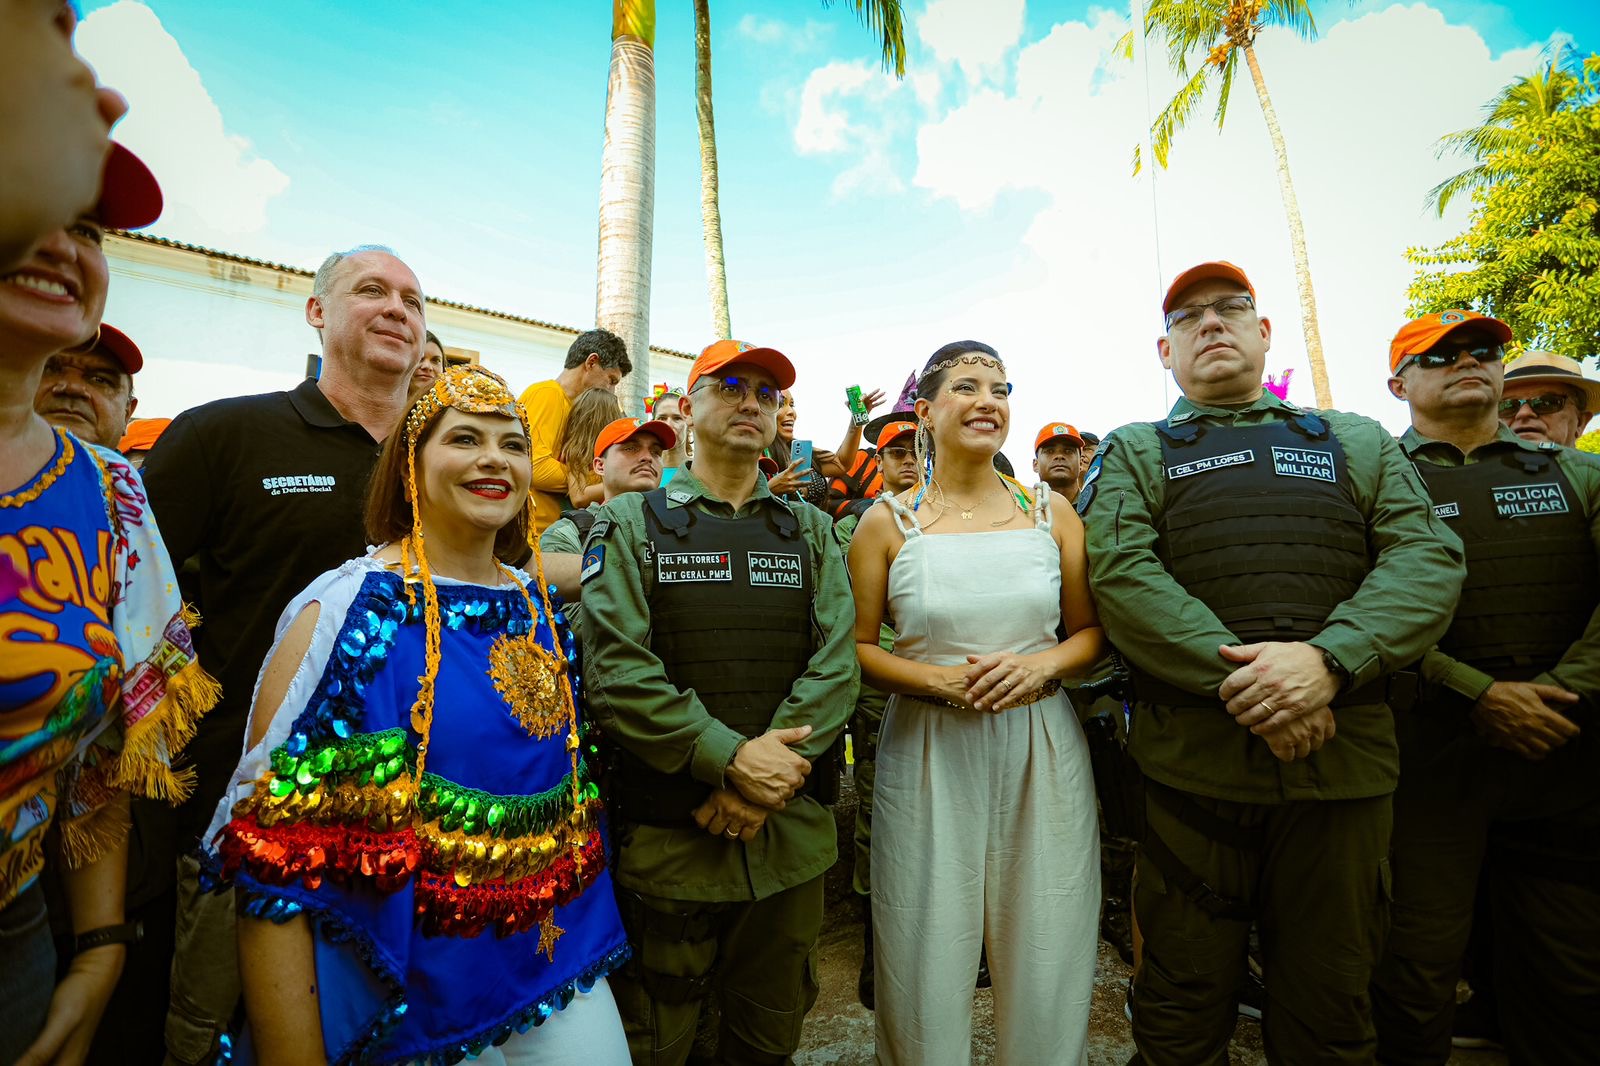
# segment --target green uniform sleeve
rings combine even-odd
[[[583,547],[578,534],[577,526],[569,519],[561,518],[549,526],[539,538],[540,552],[549,553],[582,554]]]
[[[1423,679],[1429,686],[1447,689],[1460,695],[1475,703],[1487,690],[1494,681],[1492,676],[1451,657],[1435,648],[1425,653],[1419,670]]]
[[[744,737],[712,716],[694,692],[679,690],[668,681],[663,663],[648,646],[650,618],[637,551],[645,542],[641,495],[630,494],[601,508],[596,521],[611,523],[597,541],[603,549],[603,562],[583,584],[586,703],[608,735],[656,770],[669,773],[687,772],[705,784],[721,788],[726,768]]]
[[[1218,647],[1236,639],[1210,608],[1187,592],[1170,574],[1156,553],[1155,513],[1164,495],[1161,475],[1160,446],[1153,426],[1137,423],[1120,429],[1102,445],[1094,491],[1083,514],[1091,585],[1102,625],[1113,644],[1139,668],[1197,695],[1212,698],[1232,669],[1218,655]]]
[[[831,746],[855,708],[861,678],[854,637],[855,612],[845,559],[833,534],[831,519],[812,507],[795,507],[802,516],[804,533],[814,558],[816,591],[812,604],[812,618],[819,640],[808,665],[772,718],[772,729],[811,725],[813,733],[793,749],[808,759],[815,759]]]
[[[1597,607],[1580,639],[1573,643],[1552,670],[1535,678],[1536,682],[1558,685],[1583,697],[1592,705],[1600,704],[1600,607]],[[1578,453],[1568,450],[1560,455],[1562,469],[1586,508],[1592,541],[1600,553],[1600,465]]]
[[[1432,502],[1418,474],[1394,438],[1375,421],[1347,415],[1332,423],[1345,449],[1358,500],[1368,514],[1368,537],[1375,564],[1354,596],[1334,609],[1312,644],[1329,652],[1349,672],[1351,690],[1421,659],[1449,627],[1465,576],[1464,555],[1460,540],[1432,512]]]

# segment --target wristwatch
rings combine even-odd
[[[1350,680],[1350,673],[1338,661],[1329,650],[1322,649],[1322,658],[1325,668],[1334,676],[1338,683],[1338,687],[1341,692],[1346,688]]]
[[[91,949],[114,944],[133,944],[142,940],[144,933],[142,922],[135,921],[97,928],[75,935],[74,954],[80,954]]]

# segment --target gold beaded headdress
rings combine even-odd
[[[411,714],[411,726],[419,735],[415,781],[421,781],[431,732],[436,682],[441,656],[441,620],[437,591],[426,555],[416,477],[416,452],[427,427],[447,408],[475,414],[494,413],[517,419],[525,435],[531,437],[526,410],[501,377],[475,364],[461,364],[447,368],[409,408],[404,425],[404,442],[407,452],[406,497],[411,506],[411,531],[401,543],[401,569],[408,577],[404,588],[408,603],[414,602],[410,575],[414,568],[423,590],[426,633],[426,666]],[[557,703],[557,714],[570,728],[569,744],[574,762],[573,783],[577,789],[576,708],[564,658],[537,646],[536,634],[539,615],[526,588],[518,580],[530,612],[530,632],[524,637],[501,636],[490,656],[506,658],[517,673],[549,690],[540,704]],[[535,532],[535,504],[531,490],[525,502],[528,541],[545,617],[554,636],[554,613]],[[502,692],[530,732],[544,733],[546,719],[551,718],[547,707],[534,707],[518,693]],[[496,687],[505,688],[497,672]],[[520,680],[510,682],[520,690],[523,686]]]

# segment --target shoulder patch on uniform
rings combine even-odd
[[[610,531],[612,524],[611,519],[602,517],[595,520],[590,529],[587,541],[595,541],[604,539]]]
[[[583,564],[580,573],[580,583],[584,584],[603,571],[606,551],[606,545],[602,543],[594,543],[586,551],[583,557]]]
[[[1103,459],[1116,442],[1109,436],[1100,443],[1096,450],[1084,478],[1083,485],[1074,503],[1075,510],[1081,516],[1086,514],[1096,494],[1096,482],[1101,475]]]

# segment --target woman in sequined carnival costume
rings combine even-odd
[[[286,610],[256,693],[246,752],[208,832],[207,867],[239,899],[241,972],[249,1023],[236,1054],[271,1062],[454,1062],[473,1054],[482,1062],[604,1065],[627,1062],[626,1040],[605,977],[627,954],[611,886],[592,751],[580,713],[573,641],[544,586],[499,561],[525,555],[533,522],[526,415],[501,379],[474,366],[453,367],[416,401],[386,443],[366,507],[368,536],[383,546],[315,580]]]
[[[218,691],[197,662],[168,556],[136,472],[123,457],[48,426],[32,404],[49,356],[95,339],[108,291],[108,269],[101,244],[105,225],[138,228],[160,214],[161,194],[153,176],[129,151],[116,145],[105,167],[102,200],[75,222],[44,237],[15,270],[0,277],[0,1063],[82,1062],[123,968],[134,930],[125,920],[130,794],[178,803],[189,793],[193,775],[172,765]],[[48,862],[59,871],[76,939],[74,953],[60,982],[40,875]],[[47,828],[59,827],[59,849],[47,847]]]

